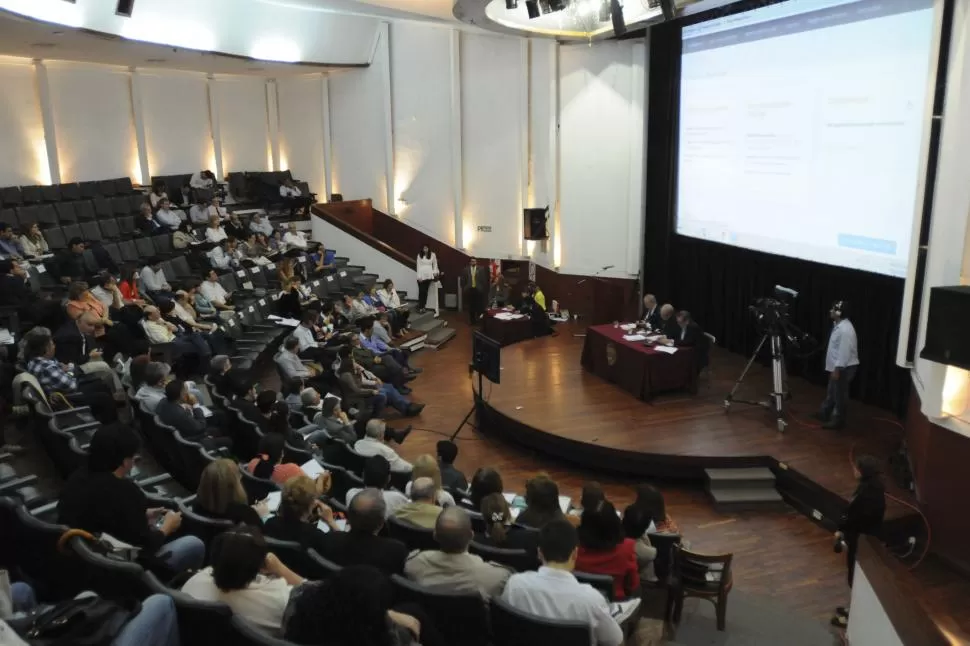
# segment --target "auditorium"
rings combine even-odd
[[[0,644],[7,646],[794,646],[970,646],[970,342],[970,3],[959,0],[0,0],[0,521]]]

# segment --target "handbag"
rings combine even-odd
[[[86,596],[62,602],[43,612],[35,618],[23,629],[17,631],[32,646],[109,646],[127,622],[140,611],[140,603],[136,602],[135,607],[129,610],[114,602],[95,596]]]

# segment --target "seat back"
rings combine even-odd
[[[57,227],[52,227],[44,231],[43,234],[51,250],[61,250],[66,248],[67,242],[61,228]]]
[[[162,254],[168,254],[173,251],[171,233],[165,233],[151,236],[152,243],[157,253]]]
[[[549,644],[557,646],[588,646],[593,643],[590,625],[585,622],[549,619],[530,614],[513,607],[499,598],[493,597],[489,602],[490,627],[493,643],[505,646],[534,646],[538,644]]]
[[[76,183],[63,183],[59,185],[61,200],[68,200],[72,201],[80,199],[80,192],[79,185]]]
[[[734,554],[704,555],[689,551],[679,544],[675,544],[672,549],[672,576],[678,587],[695,595],[710,596],[715,596],[723,593],[731,582],[731,565]]]
[[[117,243],[109,243],[104,245],[104,249],[108,254],[112,261],[119,265],[123,264],[124,261],[121,255],[119,247]],[[102,226],[103,229],[103,223]]]
[[[151,238],[145,237],[141,237],[134,240],[135,246],[140,257],[147,258],[157,255]]]
[[[337,465],[327,465],[326,468],[331,472],[331,488],[329,495],[342,502],[346,501],[347,492],[352,489],[359,488],[364,488],[364,482],[361,478],[342,467]]]
[[[93,591],[103,598],[126,603],[133,599],[140,599],[150,594],[144,581],[144,568],[139,564],[94,552],[91,548],[88,539],[75,535],[68,543],[68,554],[74,557],[77,561],[84,589]]]
[[[274,481],[267,479],[259,478],[253,475],[244,467],[240,465],[240,470],[242,477],[242,483],[247,495],[248,503],[253,504],[266,498],[270,493],[279,491],[280,487]]]
[[[116,192],[116,188],[113,180],[100,180],[98,183],[99,191],[101,195],[108,197],[114,196]]]
[[[91,221],[89,222],[85,222],[81,224],[82,237],[87,241],[100,241],[102,238],[102,234],[97,221]]]
[[[182,515],[181,532],[191,535],[196,536],[206,544],[207,552],[211,547],[214,539],[220,534],[230,529],[235,525],[232,521],[224,519],[212,519],[196,512],[179,500],[178,509]]]
[[[148,201],[145,195],[141,194],[133,194],[128,197],[128,214],[138,214],[141,209],[141,205]]]
[[[112,180],[115,187],[115,193],[118,195],[126,195],[132,193],[134,189],[131,179],[128,177],[123,177]]]
[[[71,202],[61,202],[54,205],[54,207],[58,220],[61,225],[76,223],[78,220],[75,207],[75,203]]]
[[[120,238],[120,229],[117,220],[113,219],[106,219],[99,222],[103,238],[104,239],[115,240]]]
[[[660,533],[649,533],[648,537],[652,546],[656,549],[656,557],[654,561],[654,571],[659,582],[665,582],[670,574],[672,559],[672,552],[675,545],[679,545],[682,540],[682,536],[678,534]]]
[[[363,474],[366,457],[358,453],[347,444],[341,443],[338,447],[335,458],[338,464],[355,474]]]
[[[41,186],[37,185],[31,185],[27,186],[22,186],[21,189],[22,200],[24,204],[40,204],[43,200],[43,191]]]
[[[95,197],[92,201],[95,213],[97,218],[103,218],[114,217],[114,215],[111,203],[107,197]]]
[[[130,211],[130,206],[128,196],[119,196],[111,199],[112,210],[115,217],[120,217],[129,215]]]
[[[323,559],[318,560],[311,558],[307,550],[297,542],[280,540],[269,537],[265,538],[270,552],[276,555],[284,565],[309,580],[320,580],[328,577],[334,572],[319,562]]]
[[[99,181],[84,181],[79,183],[80,199],[92,199],[100,195]]]
[[[202,473],[211,461],[215,461],[215,456],[210,455],[201,444],[194,442],[183,437],[178,431],[174,429],[173,434],[175,446],[183,466],[182,472],[184,480],[179,482],[190,491],[197,491]]]
[[[116,220],[118,224],[119,232],[121,236],[129,236],[135,233],[135,218],[132,216],[128,216],[124,217],[118,218]]]
[[[230,431],[233,441],[233,447],[237,456],[246,461],[252,459],[256,454],[259,442],[262,436],[262,432],[255,423],[245,418],[241,411],[230,406]]]
[[[486,646],[489,642],[490,628],[485,603],[480,594],[476,592],[463,594],[451,592],[441,592],[426,588],[395,574],[391,578],[397,603],[417,603],[433,618],[446,643],[463,646]]]
[[[220,641],[227,641],[234,646],[295,646],[292,642],[286,641],[269,635],[265,632],[255,626],[245,619],[237,615],[232,615],[230,622],[230,627],[229,634],[224,636]]]
[[[76,224],[71,225],[66,225],[62,227],[62,231],[67,241],[70,242],[70,240],[74,238],[78,238],[82,237],[80,225]]]
[[[135,243],[130,240],[126,240],[119,243],[120,254],[125,262],[135,262],[140,258]]]
[[[312,548],[307,550],[308,557],[313,560],[318,568],[318,580],[326,579],[338,573],[342,568],[341,566],[323,557]]]
[[[163,594],[172,598],[175,603],[180,637],[180,645],[185,646],[210,646],[214,644],[227,643],[227,637],[230,633],[230,623],[232,612],[228,605],[220,602],[199,601],[179,591],[168,588],[163,584],[150,572],[146,572],[144,576],[145,582],[153,594]]]
[[[79,569],[76,562],[58,549],[58,543],[63,533],[70,528],[63,525],[48,523],[32,515],[19,500],[11,498],[0,498],[0,507],[3,511],[3,532],[5,539],[9,538],[14,550],[11,561],[15,563],[21,577],[32,582],[38,597],[55,600],[73,597],[81,589]]]
[[[538,558],[523,549],[505,549],[477,543],[473,541],[469,546],[469,552],[478,555],[484,560],[501,564],[511,568],[518,572],[536,570],[539,565]]]
[[[55,226],[58,226],[59,220],[57,212],[53,204],[43,204],[38,206],[37,215],[37,220],[41,228],[44,229]]]
[[[433,530],[416,526],[398,519],[394,515],[387,518],[386,528],[389,537],[397,539],[404,543],[411,550],[434,550],[438,549],[438,544],[434,536]]]
[[[85,268],[92,274],[97,274],[100,270],[97,260],[91,249],[85,249],[82,254],[82,258]]]
[[[27,231],[31,225],[38,222],[39,212],[39,207],[36,205],[32,205],[28,206],[21,206],[16,209],[17,219],[21,231]]]
[[[96,213],[92,202],[88,200],[83,200],[75,204],[75,210],[77,217],[77,221],[87,221],[96,219]]]
[[[602,594],[605,598],[611,602],[615,600],[614,589],[614,584],[612,576],[605,574],[598,574],[575,571],[573,573],[576,579],[582,583],[585,583],[590,585]]]

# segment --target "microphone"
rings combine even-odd
[[[602,268],[601,271],[603,271],[614,268],[616,266],[614,265],[607,265]]]

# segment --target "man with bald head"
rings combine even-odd
[[[404,543],[394,539],[377,536],[385,523],[386,503],[382,492],[375,488],[366,488],[361,490],[350,500],[347,513],[349,528],[348,532],[331,532],[326,535],[324,545],[326,549],[321,555],[341,566],[362,565],[374,566],[389,576],[393,574],[403,574],[408,551]]]
[[[118,375],[103,358],[101,346],[94,336],[96,326],[102,323],[93,312],[86,312],[74,320],[69,320],[60,327],[53,336],[56,348],[56,358],[60,363],[76,365],[84,374],[95,375],[103,380],[113,393],[124,393]]]
[[[405,573],[408,578],[423,586],[443,592],[454,593],[478,592],[485,599],[501,594],[511,573],[508,569],[484,561],[481,557],[467,553],[474,534],[470,517],[464,509],[453,505],[442,511],[436,521],[434,535],[441,549],[420,552],[411,556],[405,566]]]
[[[648,325],[653,329],[657,329],[660,321],[660,309],[655,295],[651,294],[646,294],[643,299],[644,310],[643,311],[643,316],[641,320],[644,325]]]
[[[393,512],[394,517],[409,524],[428,529],[433,529],[442,509],[436,503],[437,489],[433,480],[429,477],[419,477],[412,482],[410,491],[411,501],[401,506]]]
[[[664,303],[660,309],[660,315],[658,323],[654,328],[666,337],[670,339],[677,338],[680,334],[680,328],[676,319],[676,311],[673,305],[669,303]]]

